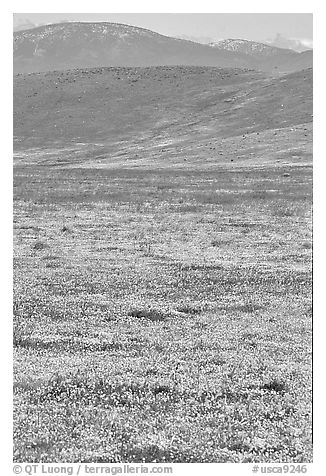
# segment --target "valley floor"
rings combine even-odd
[[[262,167],[232,167],[226,163],[209,167],[148,169],[66,168],[27,164],[17,162],[14,181],[15,207],[14,224],[15,234],[14,281],[15,429],[14,460],[20,462],[311,462],[311,236],[312,168],[308,163],[267,163]]]

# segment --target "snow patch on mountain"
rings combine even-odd
[[[245,54],[253,56],[275,56],[284,53],[291,54],[292,52],[289,50],[284,49],[270,46],[263,43],[241,39],[225,39],[210,43],[210,45],[221,50],[226,50]]]
[[[41,41],[51,37],[57,41],[59,40],[63,41],[76,34],[77,33],[83,39],[91,37],[93,42],[95,40],[103,41],[111,37],[118,39],[123,39],[136,37],[151,37],[160,36],[159,34],[142,28],[122,24],[105,22],[91,23],[92,28],[89,28],[90,23],[86,22],[69,22],[65,23],[44,25],[30,30],[19,31],[14,34],[14,50],[23,42],[27,40],[33,43]]]

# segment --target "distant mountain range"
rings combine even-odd
[[[313,53],[311,49],[300,53],[290,49],[284,49],[258,42],[239,39],[226,39],[209,44],[211,46],[220,50],[244,54],[253,58],[259,63],[259,69],[266,71],[278,70],[283,71],[293,71],[300,70],[312,67]]]
[[[185,40],[165,36],[146,29],[117,23],[99,22],[95,23],[69,22],[43,26],[14,32],[14,73],[26,73],[79,68],[88,68],[102,66],[147,66],[176,65],[209,66],[256,69],[268,72],[291,72],[308,68],[312,66],[312,50],[299,53],[292,50],[279,48],[251,41],[234,39],[223,40],[207,45]]]

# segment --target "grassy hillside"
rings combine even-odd
[[[15,148],[19,150],[31,147],[73,147],[75,143],[104,144],[113,155],[127,143],[138,147],[141,151],[165,144],[185,146],[190,142],[199,143],[212,140],[311,122],[312,118],[312,69],[275,78],[268,77],[254,71],[211,68],[168,67],[164,68],[105,68],[89,70],[79,70],[14,76],[14,124]]]

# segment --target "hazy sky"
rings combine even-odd
[[[241,38],[253,40],[264,40],[273,38],[278,34],[282,37],[312,42],[312,14],[302,13],[235,13],[231,14],[223,13],[117,13],[110,14],[86,13],[14,13],[14,27],[27,21],[34,23],[32,24],[54,23],[66,20],[71,21],[109,21],[129,24],[147,28],[168,36],[175,36],[184,35],[198,37],[210,37],[215,39],[228,38]]]

